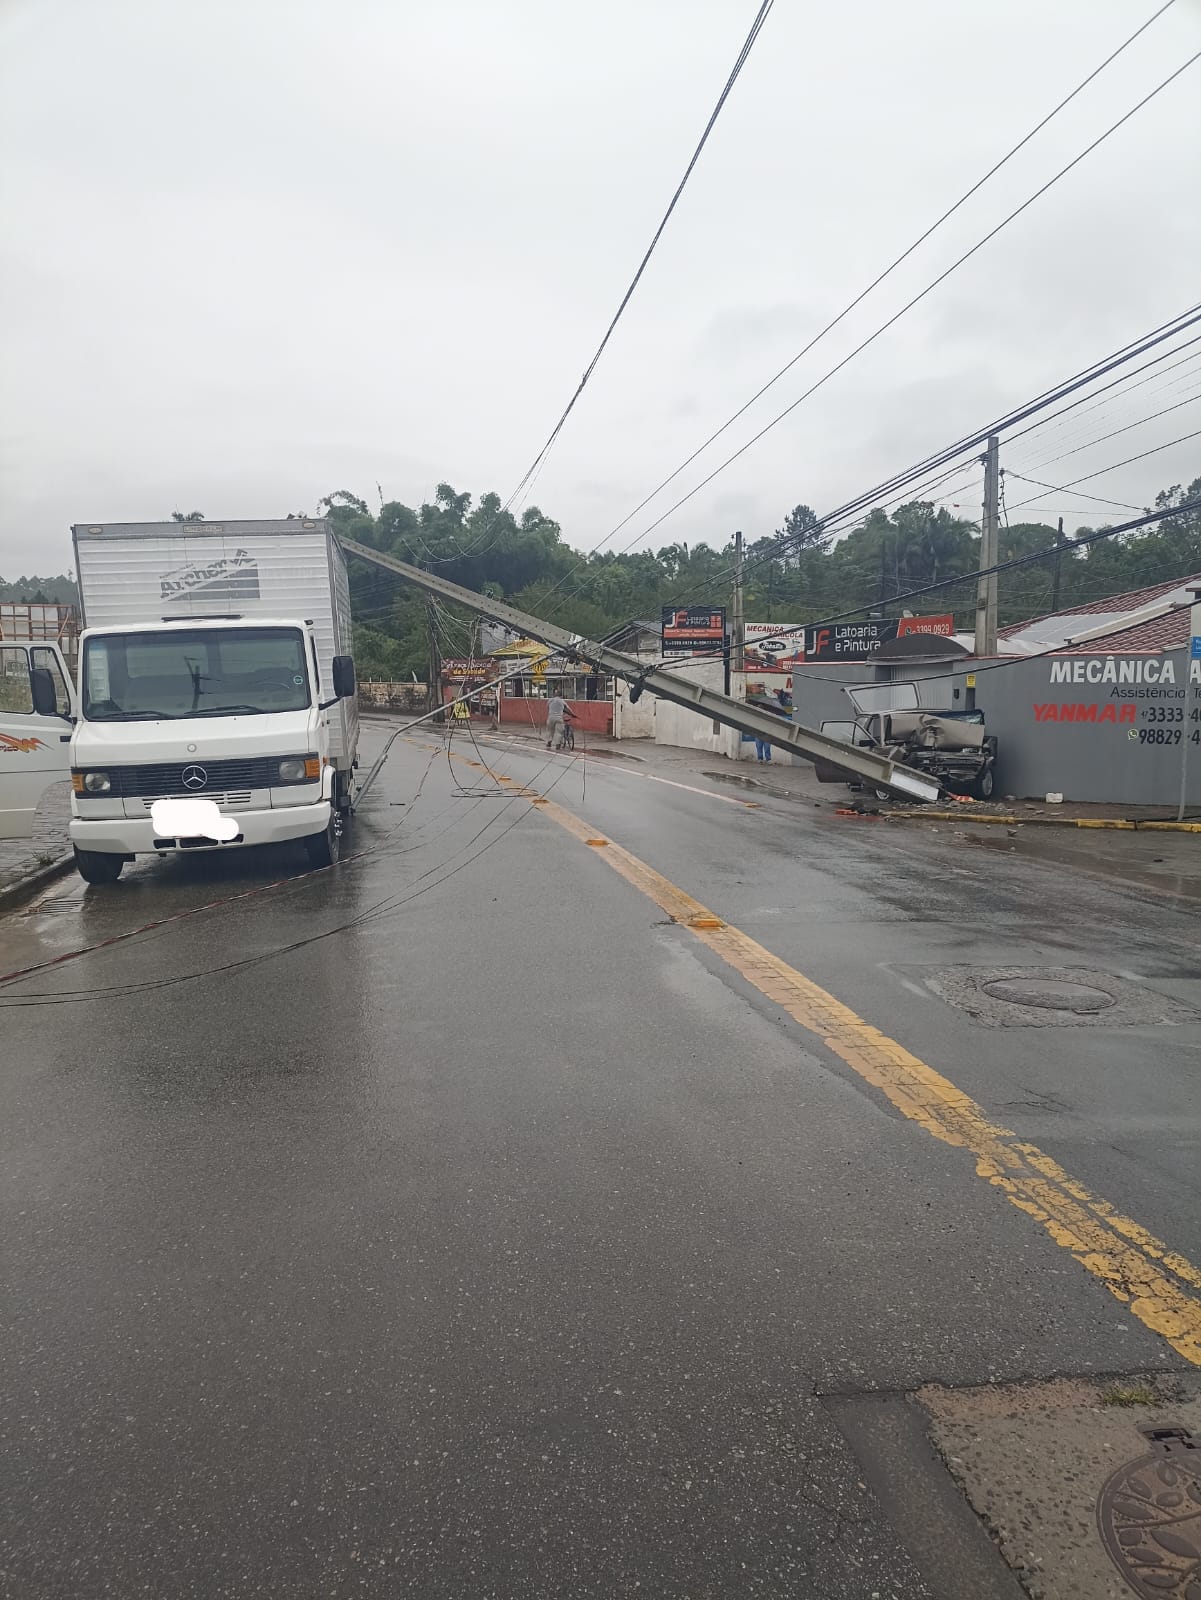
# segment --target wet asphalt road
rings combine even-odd
[[[0,1591],[7,1599],[284,1596],[661,1597],[825,1596],[906,1600],[931,1593],[833,1418],[832,1397],[1042,1375],[1180,1367],[1180,1358],[974,1172],[970,1156],[932,1141],[554,820],[415,740],[399,740],[356,824],[353,862],[215,907],[0,989],[4,1295],[0,1435],[8,1490],[0,1546]],[[1088,1185],[1195,1261],[1201,1258],[1199,1026],[987,1028],[931,993],[924,975],[952,964],[1081,966],[1125,975],[1149,993],[1201,1007],[1196,909],[1029,860],[767,803],[752,811],[696,776],[698,794],[607,763],[486,746],[494,770],[537,785],[898,1039]],[[24,912],[0,918],[0,974],[304,870],[301,854],[286,851],[139,865],[110,890],[65,881]]]

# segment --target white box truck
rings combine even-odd
[[[73,788],[69,834],[79,872],[88,882],[114,882],[132,857],[302,840],[314,866],[336,860],[354,800],[358,730],[348,581],[343,553],[327,520],[290,519],[269,521],[80,525],[72,529],[83,619],[77,687],[72,691],[53,646],[11,647],[12,661],[0,656],[0,838],[28,833],[39,794],[53,778],[70,776]],[[10,759],[4,743],[22,747]]]

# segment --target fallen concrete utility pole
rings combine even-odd
[[[564,629],[343,537],[341,546],[349,554],[402,577],[423,592],[467,608],[564,653],[571,660],[582,661],[731,728],[765,740],[777,748],[810,761],[822,760],[871,786],[927,801],[937,800],[941,788],[933,779],[869,749],[854,746],[799,724],[785,722],[773,713],[702,687],[667,669],[646,666],[635,658],[595,642],[579,638]]]

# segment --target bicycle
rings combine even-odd
[[[560,750],[574,750],[575,742],[573,729],[570,721],[565,719],[562,726],[562,730],[556,748]]]

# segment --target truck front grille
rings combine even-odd
[[[246,806],[250,804],[252,796],[251,791],[214,792],[206,788],[197,792],[200,798],[210,799],[219,806],[230,807]],[[165,791],[150,797],[143,797],[142,802],[144,810],[149,813],[159,799],[174,797],[175,791]]]
[[[279,769],[281,757],[143,764],[105,768],[110,778],[112,796],[155,799],[171,797],[219,798],[232,792],[240,798],[246,791],[280,786]],[[194,781],[199,774],[203,774],[203,782]],[[193,781],[184,782],[185,771]]]

